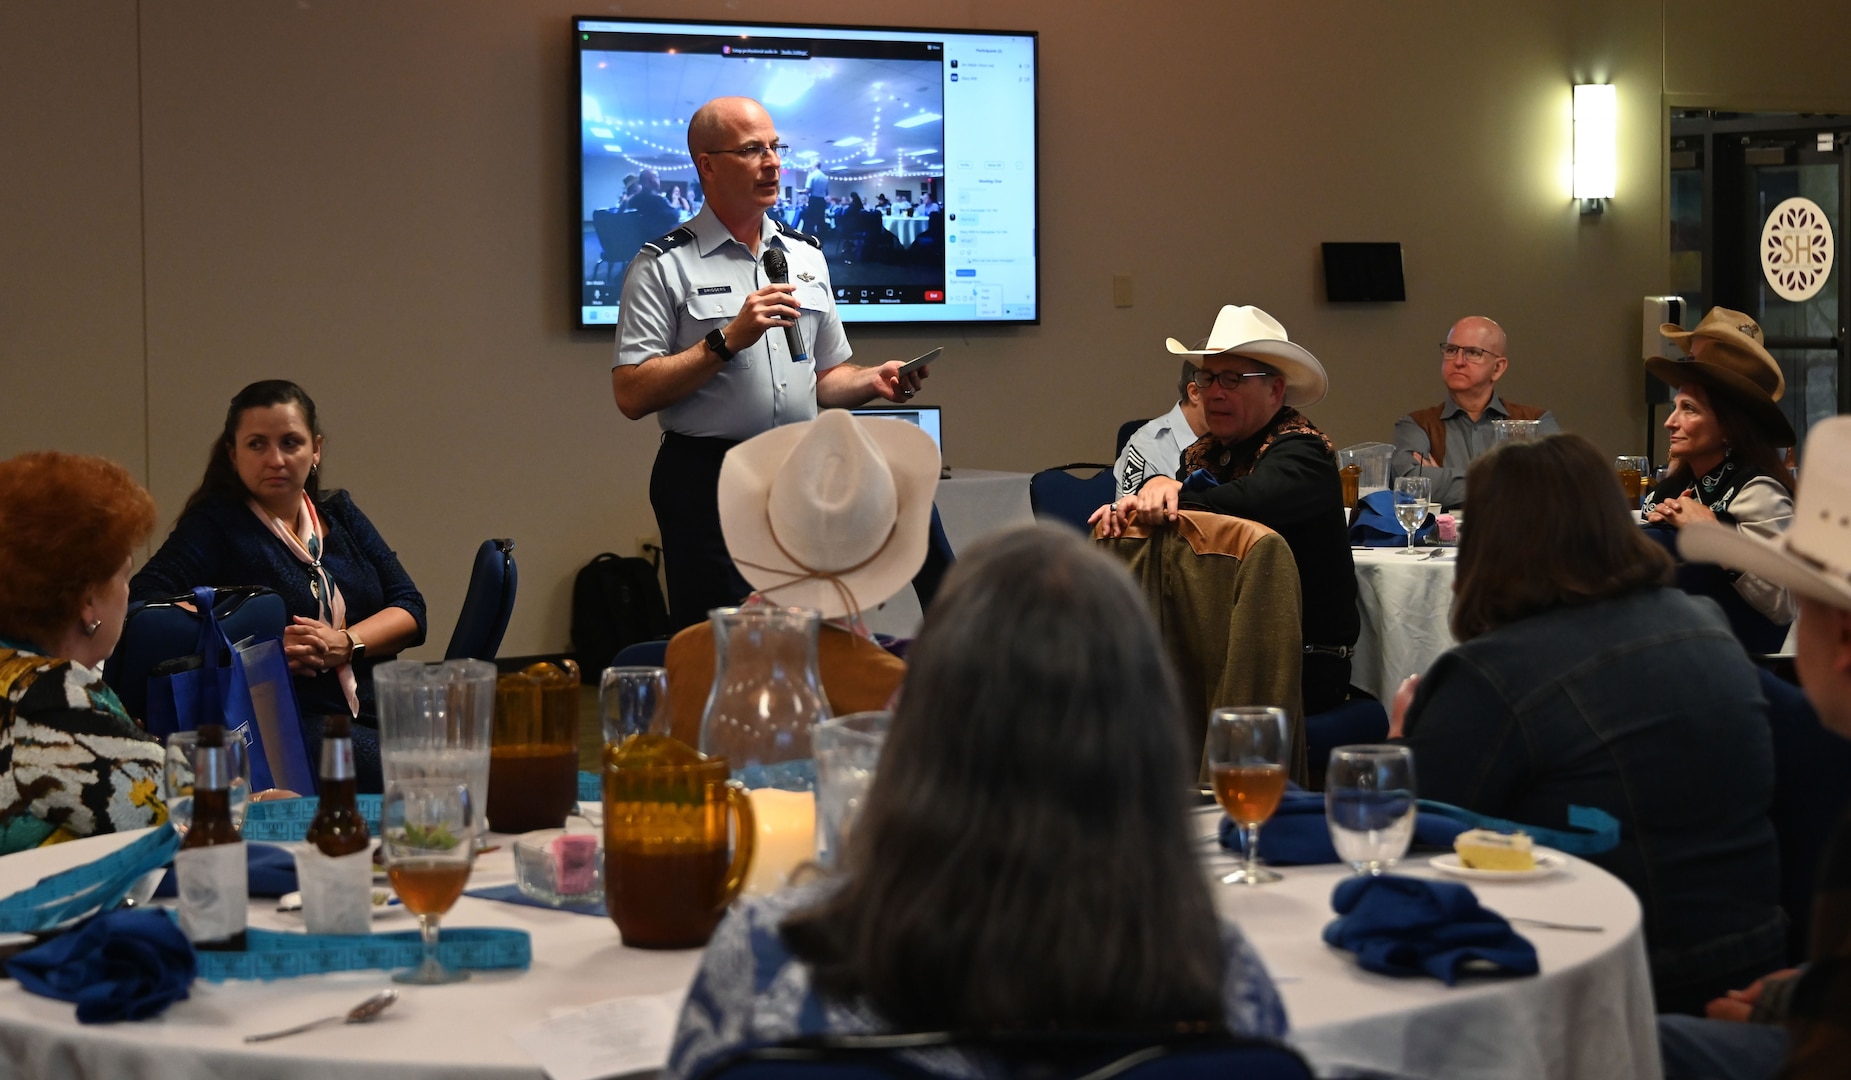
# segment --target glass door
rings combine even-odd
[[[1671,117],[1669,234],[1673,291],[1687,299],[1684,326],[1691,328],[1712,305],[1744,311],[1762,327],[1769,351],[1781,365],[1788,387],[1780,405],[1802,440],[1813,422],[1851,409],[1851,342],[1847,341],[1846,322],[1851,309],[1851,243],[1844,230],[1851,217],[1851,117],[1791,114],[1749,114],[1679,109]],[[1789,276],[1778,289],[1763,270],[1763,249],[1772,243],[1789,259],[1797,252],[1821,250],[1819,237],[1800,234],[1828,232],[1832,256],[1801,282]],[[1808,200],[1799,221],[1788,215],[1778,235],[1769,236],[1768,219],[1792,199]],[[1814,206],[1824,221],[1806,217]]]

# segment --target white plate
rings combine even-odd
[[[1561,872],[1567,865],[1566,856],[1545,848],[1534,848],[1533,853],[1537,864],[1534,869],[1525,871],[1500,871],[1466,867],[1460,861],[1455,851],[1435,856],[1429,860],[1429,865],[1445,873],[1468,880],[1506,882],[1527,881],[1545,877]]]

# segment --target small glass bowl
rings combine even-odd
[[[514,841],[514,856],[517,885],[523,895],[552,906],[562,906],[601,903],[603,899],[601,838],[597,832],[576,832],[566,829],[549,829],[524,834]]]

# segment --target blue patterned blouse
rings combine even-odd
[[[782,940],[778,928],[792,912],[815,904],[832,885],[825,880],[796,887],[767,898],[742,898],[717,928],[684,1004],[663,1080],[690,1080],[722,1057],[744,1048],[809,1035],[883,1033],[889,1026],[864,1002],[844,1002],[823,998],[812,989],[810,966],[792,955]],[[1283,1038],[1288,1026],[1284,1008],[1264,966],[1234,925],[1221,924],[1225,969],[1223,992],[1225,1023],[1236,1034]],[[909,1054],[913,1064],[953,1079],[983,1076],[980,1065],[953,1051],[934,1051]]]

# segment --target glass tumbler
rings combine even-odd
[[[1412,750],[1396,745],[1353,745],[1333,749],[1325,774],[1326,819],[1337,855],[1359,874],[1381,875],[1404,856],[1411,842],[1417,816]]]

